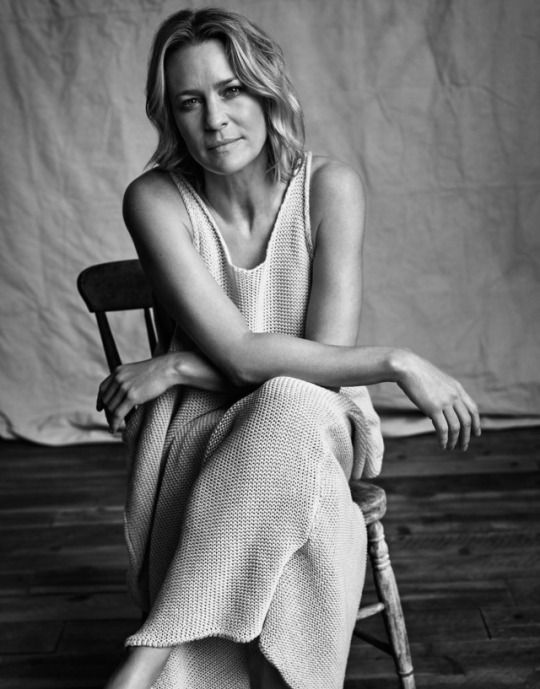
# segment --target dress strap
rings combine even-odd
[[[211,220],[207,216],[192,188],[183,177],[183,176],[175,171],[169,171],[170,176],[178,190],[181,198],[186,208],[191,225],[195,248],[200,252],[200,236],[201,222],[205,222],[210,226]]]
[[[305,153],[305,159],[303,164],[304,184],[303,194],[304,196],[303,212],[304,216],[305,240],[310,256],[313,256],[314,247],[313,246],[313,239],[311,226],[310,203],[311,174],[312,156],[311,150]]]

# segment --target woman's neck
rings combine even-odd
[[[229,175],[216,175],[209,172],[204,172],[204,182],[203,193],[207,202],[223,222],[238,227],[251,228],[256,224],[257,218],[274,216],[276,207],[279,207],[284,191],[285,185],[272,179],[266,170],[266,160],[259,161],[235,174]]]

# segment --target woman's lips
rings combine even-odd
[[[216,150],[227,146],[240,140],[240,138],[229,138],[231,139],[226,139],[222,141],[212,143],[212,144],[208,145],[208,149],[211,150]]]

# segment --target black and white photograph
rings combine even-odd
[[[0,0],[1,142],[0,193],[0,689],[540,689],[540,3],[536,0],[33,0]]]

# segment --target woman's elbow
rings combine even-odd
[[[261,371],[260,358],[257,353],[259,349],[257,339],[257,335],[251,331],[247,331],[240,337],[228,342],[226,346],[222,345],[219,351],[219,361],[215,362],[224,376],[230,383],[233,387],[243,388],[254,387],[265,381],[264,375]]]
[[[223,362],[223,368],[224,374],[233,386],[241,388],[252,388],[260,385],[266,381],[272,374],[266,370],[264,363],[258,355],[253,342],[246,348],[240,347],[236,348],[233,356],[227,357],[227,360]]]
[[[239,388],[252,388],[264,383],[265,377],[252,366],[241,361],[237,360],[232,362],[228,362],[224,370],[224,374],[230,382],[232,386]]]

